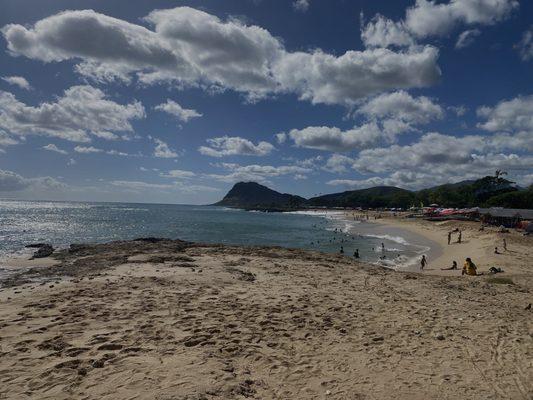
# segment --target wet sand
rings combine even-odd
[[[82,247],[56,254],[56,266],[42,267],[13,279],[0,292],[0,399],[14,399],[436,399],[530,399],[533,395],[533,312],[526,306],[532,302],[531,290],[533,281],[530,273],[511,275],[511,282],[494,281],[492,277],[433,276],[424,274],[402,273],[359,263],[347,257],[280,248],[201,245],[176,241],[146,242],[136,241]],[[47,284],[32,283],[33,278]]]

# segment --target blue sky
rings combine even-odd
[[[217,201],[236,181],[258,181],[279,190],[304,196],[388,184],[413,189],[483,176],[501,168],[522,186],[533,182],[533,3],[519,0],[378,1],[316,0],[162,1],[0,0],[0,198],[191,203],[202,204]]]

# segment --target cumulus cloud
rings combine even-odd
[[[252,181],[264,183],[270,183],[269,178],[278,177],[288,175],[300,175],[299,180],[307,173],[311,172],[313,169],[292,165],[275,166],[265,165],[250,165],[242,166],[238,164],[230,163],[223,163],[218,165],[229,172],[226,174],[208,174],[207,177],[224,182],[231,183],[242,181]]]
[[[18,144],[19,142],[10,136],[6,133],[1,130],[0,131],[0,147],[3,146],[8,146]]]
[[[527,131],[533,138],[533,95],[529,96],[522,96],[509,100],[502,101],[493,107],[485,106],[478,108],[477,113],[479,117],[485,119],[485,122],[478,124],[478,127],[490,131],[503,131],[507,132],[522,131]]]
[[[362,14],[361,16],[361,38],[366,47],[371,47],[407,46],[415,45],[415,41],[403,22],[395,22],[379,14],[377,14],[369,23],[365,24]]]
[[[362,30],[361,37],[367,47],[411,46],[416,40],[431,37],[444,37],[460,26],[471,26],[475,25],[482,26],[493,25],[508,18],[519,6],[519,2],[515,0],[451,0],[446,3],[428,0],[417,0],[414,6],[407,8],[405,19],[398,21],[393,21],[378,14],[367,24],[362,23]],[[466,46],[479,33],[478,29],[462,32],[457,47]]]
[[[480,35],[481,31],[478,29],[474,29],[470,30],[467,30],[461,33],[458,38],[456,43],[455,46],[456,49],[461,49],[469,46],[474,43],[476,37]]]
[[[305,12],[309,9],[310,4],[310,0],[297,0],[293,1],[293,7],[296,11]]]
[[[215,138],[207,139],[209,146],[201,146],[198,150],[201,154],[213,157],[219,157],[235,155],[258,156],[264,156],[270,154],[274,150],[274,146],[268,142],[262,141],[256,145],[249,140],[239,137],[234,137],[224,136]]]
[[[424,96],[414,97],[404,91],[399,91],[391,93],[383,94],[371,99],[362,105],[357,111],[357,113],[365,116],[371,120],[378,120],[382,121],[383,128],[385,133],[393,137],[397,134],[408,130],[412,130],[414,125],[426,124],[433,120],[440,119],[444,117],[444,111],[442,107],[434,102],[429,98]]]
[[[287,52],[281,41],[259,26],[248,25],[234,18],[223,20],[211,14],[189,7],[178,7],[173,9],[152,11],[144,20],[153,30],[89,10],[67,11],[47,17],[30,26],[10,24],[1,29],[11,54],[49,62],[72,60],[78,62],[76,69],[79,74],[98,80],[119,80],[127,82],[135,75],[143,84],[155,84],[161,82],[171,82],[181,86],[192,86],[218,90],[230,89],[245,94],[251,102],[276,93],[295,93],[302,99],[315,103],[338,104],[352,104],[363,97],[387,90],[430,86],[439,79],[440,71],[437,65],[438,51],[429,45],[396,52],[385,49],[371,49],[363,51],[348,51],[339,57],[318,50],[311,52]]]
[[[364,51],[348,51],[344,55],[337,57],[318,50],[312,53],[297,52],[288,54],[279,61],[274,67],[274,72],[284,88],[299,95],[301,100],[308,100],[315,104],[319,103],[352,106],[365,97],[385,91],[395,89],[431,86],[438,81],[441,73],[436,64],[438,56],[438,50],[431,46],[412,48],[403,52],[395,52],[385,48],[368,49]]]
[[[168,144],[161,140],[156,138],[152,138],[155,144],[154,152],[153,153],[154,157],[161,158],[176,158],[180,155],[177,152],[170,148]]]
[[[66,155],[68,152],[64,150],[59,148],[54,144],[49,144],[42,147],[45,150],[55,152]]]
[[[296,129],[291,130],[289,134],[290,138],[295,142],[296,146],[301,147],[320,150],[338,152],[342,152],[370,147],[374,145],[380,141],[383,135],[376,122],[372,122],[367,124],[344,131],[337,127],[317,126],[311,126],[300,130]]]
[[[87,86],[74,86],[66,90],[62,97],[51,103],[43,103],[35,107],[27,105],[16,99],[14,95],[8,92],[0,91],[0,128],[14,135],[24,136],[32,134],[49,136],[77,142],[90,142],[90,134],[107,139],[117,137],[110,132],[133,132],[131,120],[145,117],[144,107],[138,102],[122,105],[108,99],[100,89],[85,85]]]
[[[353,159],[347,156],[339,154],[332,154],[328,159],[323,169],[329,172],[336,173],[342,173],[347,171],[349,167],[353,165],[354,161]]]
[[[460,24],[469,25],[492,25],[509,17],[510,14],[520,6],[518,0],[452,0],[447,3],[438,3],[435,1],[421,0],[417,0],[415,6],[407,8],[405,22],[411,32],[413,32],[417,37],[440,36],[444,36],[448,34]]]
[[[26,178],[14,172],[5,170],[0,170],[0,192],[14,192],[32,189],[50,191],[63,189],[67,186],[51,177]]]
[[[18,86],[20,88],[25,90],[29,90],[33,88],[31,86],[29,83],[24,77],[18,76],[5,76],[7,77],[2,77],[2,80],[12,85]]]
[[[166,103],[163,103],[155,107],[156,110],[162,111],[174,116],[179,120],[185,123],[194,118],[202,117],[202,114],[193,109],[185,109],[179,104],[173,101],[174,100],[167,99]]]
[[[528,61],[533,59],[533,26],[531,28],[524,32],[522,36],[521,40],[516,46],[523,61]]]
[[[533,140],[529,137],[512,136],[507,134],[496,134],[492,136],[470,135],[462,137],[457,137],[435,133],[429,133],[422,136],[419,141],[408,145],[394,145],[387,147],[363,150],[353,159],[346,159],[332,160],[333,165],[339,164],[343,167],[350,167],[365,175],[381,175],[367,178],[352,180],[332,180],[330,184],[357,187],[365,187],[378,184],[391,185],[417,189],[448,182],[474,178],[493,173],[497,169],[503,169],[511,173],[519,179],[533,168],[533,157],[528,154],[519,154],[532,145]]]
[[[275,134],[275,137],[278,144],[282,144],[286,142],[287,138],[287,134],[283,132]]]

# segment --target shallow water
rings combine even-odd
[[[24,246],[31,243],[42,242],[50,243],[58,248],[63,248],[72,243],[95,243],[151,236],[202,242],[244,245],[270,245],[317,250],[332,253],[339,252],[342,245],[346,255],[351,256],[357,248],[363,261],[380,262],[394,266],[412,259],[428,249],[427,243],[420,243],[421,239],[412,237],[398,229],[388,228],[371,223],[346,220],[342,212],[317,212],[271,213],[249,212],[221,207],[153,204],[55,202],[0,200],[0,257],[31,253]]]

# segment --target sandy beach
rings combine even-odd
[[[522,276],[533,273],[532,248],[533,238],[524,236],[520,231],[512,230],[506,233],[500,233],[498,227],[492,226],[487,226],[480,230],[480,223],[476,222],[454,220],[437,222],[431,222],[419,219],[407,218],[385,213],[380,213],[381,218],[371,221],[385,226],[400,228],[431,240],[438,251],[433,252],[437,257],[428,257],[428,265],[422,272],[426,274],[449,276],[455,276],[460,275],[462,266],[466,258],[470,257],[475,263],[481,272],[487,272],[490,267],[499,267],[505,271],[505,276],[510,275]],[[448,233],[456,229],[462,230],[462,241],[458,243],[458,233],[453,232],[451,242],[448,246],[447,237]],[[459,267],[459,271],[442,271],[441,268],[447,268],[452,265],[452,261],[456,261]],[[504,250],[503,244],[504,238],[507,244],[507,250]],[[497,246],[499,254],[494,253]],[[418,268],[412,270],[420,272]]]
[[[55,254],[55,266],[49,266],[50,260],[33,262],[37,268],[8,281],[0,292],[0,399],[456,399],[530,399],[533,394],[533,312],[527,307],[531,302],[531,261],[503,274],[512,280],[503,282],[490,277],[432,276],[430,268],[425,274],[403,273],[359,263],[347,257],[280,248],[219,246],[170,241],[137,241],[78,247]],[[408,229],[423,229],[406,222]],[[510,239],[509,248],[519,245]]]

